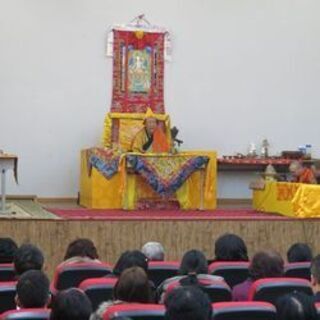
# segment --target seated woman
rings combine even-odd
[[[156,153],[159,152],[169,152],[170,148],[169,144],[166,137],[164,133],[158,124],[158,122],[154,114],[149,107],[145,115],[144,124],[143,128],[136,134],[132,142],[132,148],[131,146],[132,151],[141,153],[152,152]]]
[[[151,303],[153,302],[151,289],[148,278],[146,272],[142,268],[138,267],[133,267],[123,271],[118,281],[113,290],[114,301],[103,302],[98,308],[96,312],[91,315],[90,320],[102,320],[104,314],[109,307],[114,305],[133,302],[138,303]]]
[[[209,262],[228,261],[249,261],[248,254],[246,245],[243,239],[237,235],[233,234],[226,233],[218,238],[215,242],[214,247],[215,259]]]
[[[281,256],[277,252],[273,251],[262,251],[255,254],[250,264],[249,271],[250,276],[247,280],[235,286],[232,291],[232,297],[233,301],[247,301],[248,299],[249,293],[251,286],[256,280],[264,278],[275,277],[279,277],[283,276],[284,272],[284,262]]]
[[[224,281],[222,277],[208,274],[208,266],[206,258],[202,252],[197,250],[190,250],[185,253],[182,259],[181,264],[179,270],[179,275],[166,280],[158,287],[157,291],[157,295],[163,304],[165,298],[168,287],[175,281],[179,281],[181,286],[198,286],[201,280]]]
[[[65,254],[64,260],[62,264],[76,263],[87,262],[100,262],[96,247],[95,246],[93,242],[89,239],[81,238],[82,239],[77,239],[73,241],[69,244]]]

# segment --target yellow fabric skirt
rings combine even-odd
[[[125,158],[120,162],[119,171],[109,180],[104,177],[93,167],[89,177],[87,159],[86,154],[86,150],[81,150],[81,157],[80,194],[80,204],[85,207],[89,208],[106,209],[126,209],[131,210],[136,209],[136,204],[139,199],[144,198],[160,198],[142,178],[129,170],[126,165]],[[176,192],[175,196],[179,203],[181,208],[186,210],[197,209],[212,210],[216,208],[216,195],[217,175],[216,152],[198,151],[192,151],[190,152],[182,152],[171,156],[176,157],[180,155],[209,156],[209,161],[206,167],[193,173]],[[168,154],[160,154],[157,156],[168,156]]]

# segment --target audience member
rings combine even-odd
[[[307,244],[303,243],[295,243],[288,249],[287,254],[287,260],[289,263],[298,262],[310,262],[312,259],[312,251],[310,247]]]
[[[279,298],[276,304],[277,314],[277,320],[314,320],[318,319],[317,315],[317,311],[312,297],[300,292],[294,292],[294,293],[286,295]]]
[[[249,259],[246,245],[242,238],[234,234],[224,234],[217,239],[215,243],[215,257],[214,261],[248,261]]]
[[[92,312],[92,307],[91,302],[87,296],[80,290],[75,288],[71,288],[63,291],[60,291],[55,298],[53,304],[51,313],[50,320],[88,320]]]
[[[108,277],[112,276],[117,277],[119,277],[123,271],[127,269],[135,266],[140,267],[147,273],[148,269],[148,261],[147,257],[140,251],[138,250],[134,250],[132,251],[125,251],[120,257],[116,263],[113,270],[113,274],[108,276]]]
[[[163,302],[165,298],[166,291],[172,282],[179,281],[182,286],[199,286],[199,281],[204,280],[221,281],[225,280],[221,277],[208,274],[208,266],[206,258],[202,252],[198,250],[190,250],[185,253],[182,259],[178,273],[180,275],[165,280],[157,289],[157,296],[160,301]]]
[[[142,248],[141,250],[143,254],[147,257],[149,261],[163,261],[164,259],[164,249],[160,242],[147,242]]]
[[[69,244],[65,254],[64,260],[64,264],[68,263],[89,262],[100,262],[96,247],[95,247],[94,243],[90,240],[89,239],[81,238],[82,239],[77,239],[73,241]]]
[[[113,292],[114,300],[102,303],[97,310],[91,317],[90,320],[99,320],[103,318],[103,315],[110,306],[123,303],[128,303],[132,302],[141,303],[153,303],[152,292],[150,285],[146,272],[142,268],[138,267],[133,267],[123,271],[117,283],[114,288]]]
[[[19,279],[17,283],[16,290],[16,301],[17,307],[22,308],[44,308],[48,305],[50,301],[50,297],[49,286],[50,285],[48,277],[40,270],[30,270],[23,273]]]
[[[212,306],[208,297],[202,290],[196,287],[187,286],[185,287],[180,287],[173,290],[168,296],[165,301],[165,305],[166,309],[165,318],[168,320],[207,320],[212,319]]]
[[[23,244],[16,250],[13,261],[16,274],[18,276],[22,275],[25,272],[29,270],[42,270],[42,269],[44,262],[44,257],[40,249],[35,246],[31,244]]]
[[[232,296],[234,301],[247,301],[250,289],[253,282],[259,279],[271,277],[279,277],[283,276],[284,270],[284,262],[281,256],[277,252],[273,251],[262,251],[255,254],[250,264],[249,271],[250,276],[247,280],[235,286],[232,291]]]
[[[315,302],[320,302],[320,255],[316,255],[318,256],[314,257],[311,263],[311,283],[312,287],[315,297]]]
[[[12,263],[15,253],[18,248],[17,243],[16,245],[15,241],[10,238],[0,238],[0,263]]]

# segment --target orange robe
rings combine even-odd
[[[156,128],[153,134],[153,141],[152,143],[147,150],[143,150],[143,146],[147,143],[148,139],[147,133],[145,127],[143,127],[135,136],[132,143],[132,151],[137,152],[146,153],[144,152],[160,153],[165,152],[169,152],[170,148],[169,144],[165,135],[160,127]]]

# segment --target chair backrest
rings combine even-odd
[[[135,136],[140,129],[143,128],[143,123],[145,115],[144,113],[108,113],[105,119],[104,131],[104,135],[103,140],[104,147],[112,148],[119,147],[124,151],[131,151],[132,142]],[[171,143],[170,121],[170,117],[165,114],[156,114],[155,116],[159,123],[159,125],[163,130],[167,137],[169,144]]]
[[[6,281],[14,281],[15,279],[15,274],[14,265],[11,263],[6,263],[4,264],[0,264],[0,282]]]
[[[285,275],[286,277],[301,278],[309,280],[311,279],[311,271],[310,273],[311,262],[296,262],[294,263],[289,263],[285,265]]]
[[[265,302],[223,302],[219,303],[213,303],[213,319],[216,320],[276,320],[276,308],[272,304]]]
[[[249,275],[249,262],[229,261],[226,261],[222,262],[214,262],[209,265],[209,274],[220,276],[224,278],[227,283],[231,288],[240,283],[241,283],[247,279]]]
[[[15,309],[16,307],[15,301],[16,289],[16,284],[15,280],[10,282],[1,282],[0,285],[0,313],[2,313],[6,311]]]
[[[83,281],[79,286],[80,289],[84,291],[90,300],[92,304],[93,310],[96,310],[100,304],[104,301],[112,300],[113,298],[113,289],[118,280],[117,278],[94,278],[92,279],[88,279]]]
[[[74,263],[62,264],[58,266],[55,272],[54,279],[51,288],[53,294],[55,294],[57,290],[62,290],[67,289],[73,287],[78,287],[79,284],[86,279],[93,278],[97,278],[102,277],[112,272],[112,268],[109,264],[94,262],[82,262],[80,263]]]
[[[177,275],[179,269],[180,263],[176,261],[150,261],[148,264],[148,274],[149,280],[151,280],[157,288],[164,280],[173,277]]]
[[[205,292],[206,292],[211,302],[220,302],[231,301],[232,297],[231,290],[229,286],[223,281],[207,279],[202,279],[198,276],[199,287]],[[181,286],[180,280],[176,280],[171,282],[167,288],[163,301],[165,301],[166,298],[169,293],[176,288],[180,286]]]
[[[255,281],[252,285],[249,292],[249,301],[264,301],[269,302],[274,304],[279,297],[283,295],[297,291],[302,292],[306,294],[311,296],[313,294],[310,282],[308,280],[297,278],[266,278]]]
[[[151,304],[129,303],[131,304],[120,304],[108,307],[106,311],[103,315],[103,320],[115,320],[121,317],[128,317],[133,320],[160,320],[164,319],[165,309],[163,305]]]
[[[50,317],[50,309],[36,308],[29,309],[11,310],[6,312],[1,315],[0,319],[3,320],[48,320]]]

